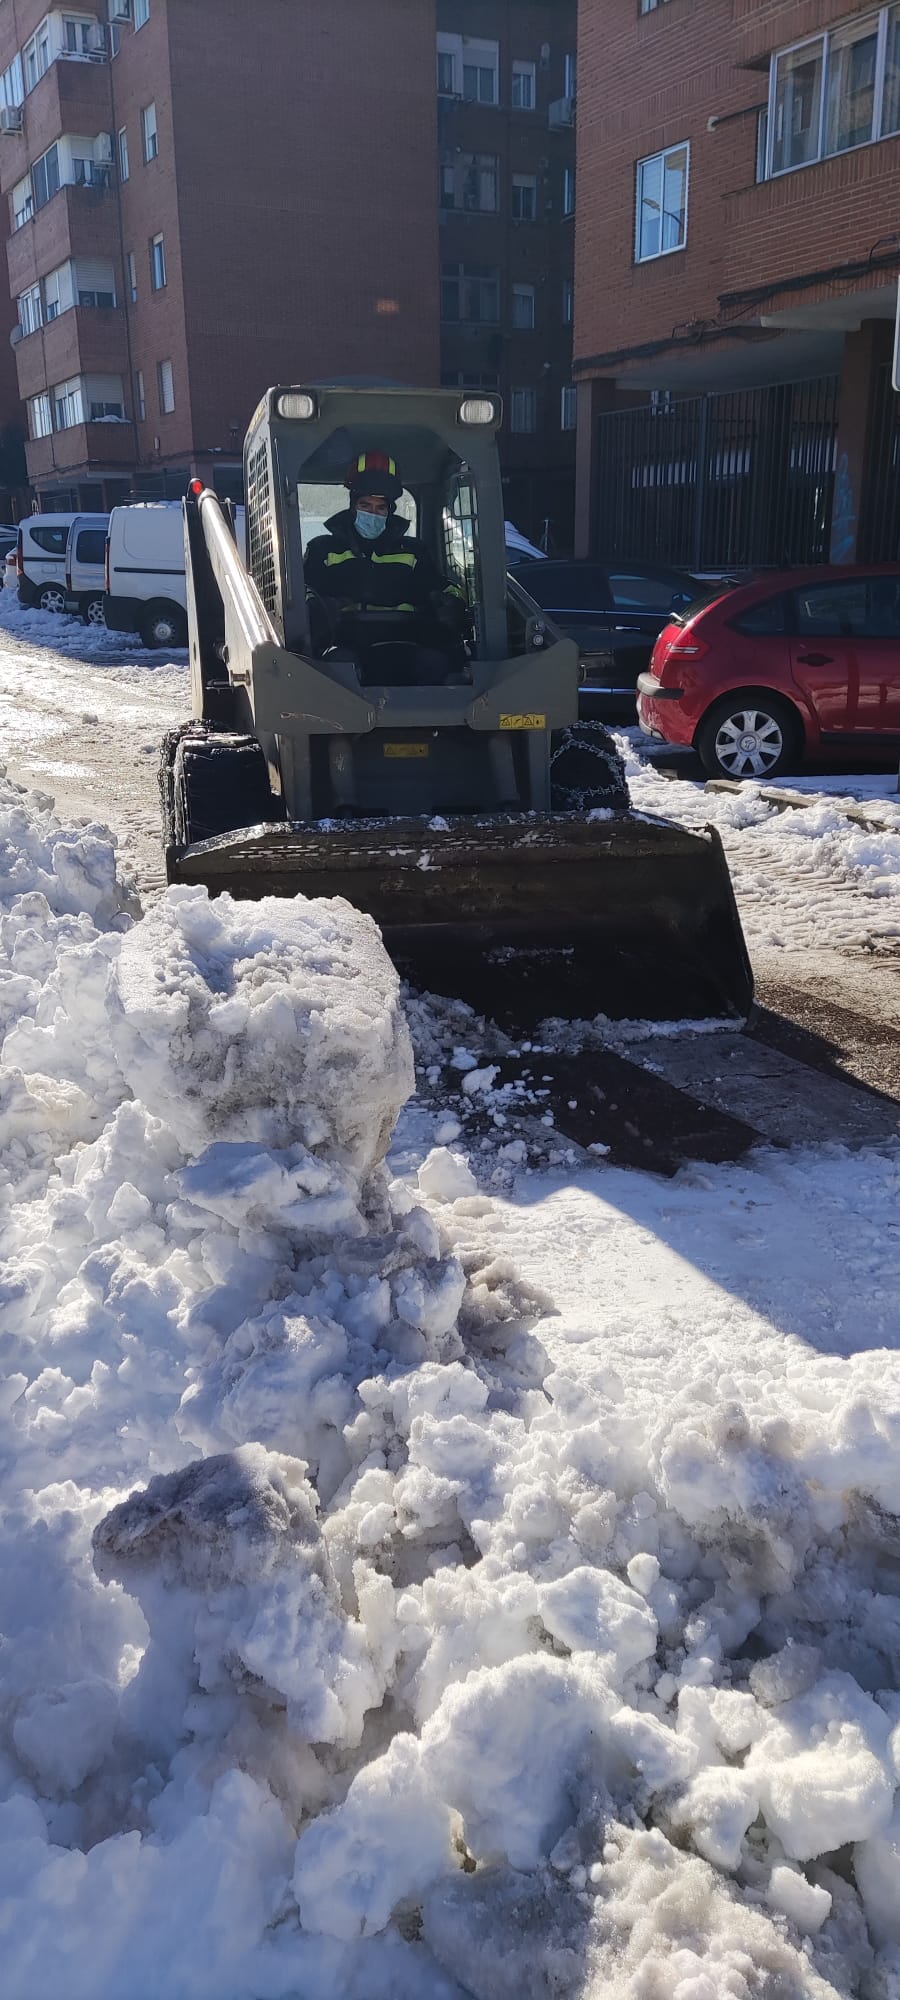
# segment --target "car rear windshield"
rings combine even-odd
[[[670,622],[683,625],[737,588],[736,582],[728,579],[723,579],[716,582],[697,581],[697,593],[685,607],[673,612]]]

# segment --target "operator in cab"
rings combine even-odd
[[[427,547],[410,533],[409,524],[396,511],[404,487],[393,458],[384,451],[361,452],[346,474],[350,505],[326,522],[327,533],[310,541],[303,561],[316,650],[334,640],[341,613],[395,613],[401,621],[409,620],[410,637],[430,627],[431,644],[444,638],[459,643],[470,622],[464,594],[458,585],[441,575]],[[322,628],[326,622],[333,628],[327,634]]]

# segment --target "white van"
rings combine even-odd
[[[187,604],[182,503],[178,502],[136,503],[111,510],[107,550],[105,613],[107,627],[113,631],[138,632],[148,648],[181,647],[187,645]],[[237,546],[245,555],[245,509],[236,509]]]
[[[18,600],[25,607],[60,613],[66,609],[66,553],[70,528],[76,517],[73,513],[31,514],[19,523],[17,541]]]
[[[87,624],[105,626],[104,602],[105,594],[105,555],[109,518],[108,514],[82,514],[75,517],[70,528],[67,544],[65,570],[66,592],[66,609],[83,617]]]

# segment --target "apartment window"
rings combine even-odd
[[[641,5],[640,10],[642,14],[646,14],[657,9],[658,6],[666,4],[666,0],[641,0]]]
[[[499,43],[478,40],[460,35],[439,33],[437,44],[437,81],[439,94],[465,97],[466,101],[493,104],[499,103]]]
[[[32,165],[31,174],[34,202],[34,208],[36,212],[46,205],[59,189],[60,183],[59,147],[55,144]]]
[[[496,270],[458,264],[444,264],[442,268],[441,317],[444,322],[472,322],[497,325],[499,321],[499,275]]]
[[[534,330],[536,322],[536,298],[534,285],[514,285],[512,297],[512,319],[513,327],[518,330]]]
[[[577,57],[575,53],[567,53],[565,57],[565,97],[573,99],[577,96]]]
[[[161,234],[152,239],[150,244],[151,284],[153,290],[157,291],[165,288],[167,281],[164,238]]]
[[[55,416],[55,427],[59,432],[74,427],[84,422],[84,405],[80,378],[74,378],[55,387],[53,391],[53,397]]]
[[[537,207],[537,182],[535,176],[514,175],[512,185],[512,219],[518,222],[532,222],[536,219]]]
[[[568,325],[572,324],[574,319],[574,280],[570,277],[566,277],[563,282],[563,322]]]
[[[128,284],[131,302],[137,304],[138,296],[137,268],[135,256],[133,252],[128,252],[126,260]]]
[[[684,248],[686,242],[689,145],[685,143],[639,161],[637,171],[636,231],[635,261],[646,261]]]
[[[885,137],[900,130],[900,5],[893,3],[772,56],[768,108],[760,139],[759,178],[778,175]]]
[[[30,176],[26,176],[21,182],[14,187],[12,194],[13,226],[15,230],[21,228],[32,216],[34,212],[34,204],[32,186]]]
[[[819,157],[821,149],[822,89],[824,74],[824,38],[775,59],[773,139],[771,170],[774,174],[806,164]]]
[[[576,189],[575,171],[574,167],[566,167],[564,174],[563,197],[563,214],[567,217],[573,215],[575,211]]]
[[[44,392],[28,400],[28,412],[30,436],[34,440],[46,437],[53,433],[51,398],[48,392]]]
[[[143,145],[145,162],[150,163],[158,157],[158,135],[156,106],[154,102],[142,110]]]
[[[133,11],[133,20],[135,32],[147,23],[150,17],[150,0],[134,0]]]
[[[534,111],[536,104],[536,65],[532,62],[514,61],[512,75],[512,105],[515,110]]]
[[[511,394],[511,431],[521,433],[533,433],[537,427],[537,391],[533,388],[513,388]]]
[[[25,90],[29,93],[45,73],[50,63],[50,35],[49,22],[45,21],[26,45],[23,51],[23,66]]]
[[[64,16],[62,24],[63,47],[66,55],[76,55],[83,56],[100,53],[101,45],[96,21]]]
[[[561,427],[563,431],[571,431],[577,427],[577,385],[565,385],[562,390],[561,397]]]
[[[9,109],[21,107],[25,96],[22,57],[18,54],[0,77],[0,105]]]
[[[119,175],[121,183],[127,182],[130,173],[127,128],[123,127],[119,130],[118,137]]]
[[[495,156],[450,152],[444,155],[441,168],[441,207],[469,212],[494,213],[498,210],[498,163]]]
[[[27,336],[40,329],[43,323],[42,302],[40,285],[34,285],[18,299],[19,320],[23,334]]]
[[[175,408],[175,396],[173,366],[171,360],[163,360],[158,365],[158,379],[160,410],[164,414],[172,413]]]
[[[145,384],[143,372],[138,369],[135,376],[136,404],[137,415],[140,421],[144,421],[146,417],[146,403]]]
[[[63,301],[63,287],[69,275],[70,265],[60,266],[45,279],[44,286],[46,319],[50,324],[65,308]],[[71,299],[67,299],[66,304],[71,303]]]

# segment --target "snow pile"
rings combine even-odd
[[[900,1377],[895,1356],[898,1159],[765,1161],[663,1184],[606,1173],[636,1209],[631,1237],[592,1176],[565,1192],[529,1181],[520,1204],[489,1201],[455,1143],[459,1120],[435,1120],[415,1175],[391,1180],[385,1149],[414,1078],[397,980],[372,923],[341,902],[237,904],[178,889],[136,924],[117,901],[102,840],[80,834],[56,866],[58,832],[24,811],[7,860],[13,942],[32,930],[0,1071],[73,1113],[8,1162],[14,1196],[0,1222],[0,1466],[0,1872],[5,1996],[64,1991],[68,2000],[346,2000],[601,2000],[897,2000],[900,1743]],[[852,1317],[866,1278],[885,1351],[855,1354],[852,1336],[812,1355],[796,1328],[735,1296],[763,1241],[790,1253],[817,1206],[826,1242],[857,1245],[840,1280],[819,1260],[832,1311]],[[493,1070],[458,1041],[455,1071],[462,1083]],[[85,885],[81,915],[64,902],[77,860]]]
[[[0,589],[0,629],[14,638],[31,642],[77,661],[90,658],[101,662],[121,654],[123,647],[143,651],[137,637],[109,631],[102,625],[89,624],[79,617],[48,612],[20,604],[16,591]],[[152,665],[161,658],[169,659],[170,653],[147,652],[146,665]]]

